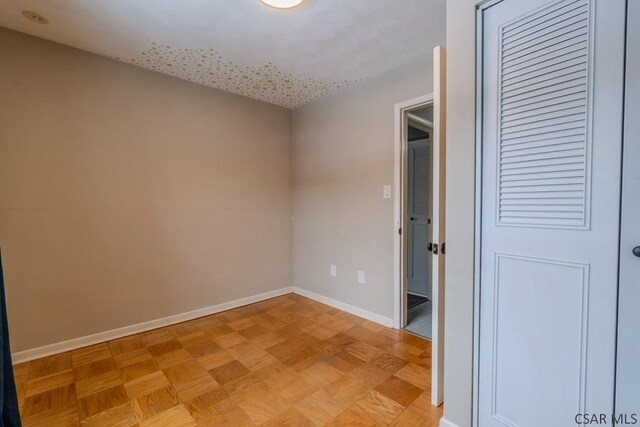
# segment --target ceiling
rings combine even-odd
[[[431,122],[433,122],[433,107],[434,106],[430,105],[428,106],[419,108],[419,109],[412,110],[410,113],[424,120]]]
[[[26,33],[194,82],[247,96],[289,108],[295,108],[319,97],[381,73],[431,55],[433,46],[445,44],[445,0],[308,0],[300,7],[286,11],[269,8],[253,0],[0,0],[0,26]],[[24,10],[39,12],[51,21],[46,25],[33,23],[22,16]]]

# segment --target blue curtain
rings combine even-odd
[[[13,372],[12,361],[10,348],[5,295],[1,253],[0,254],[0,315],[1,331],[2,335],[0,341],[1,348],[0,355],[2,366],[0,373],[2,381],[2,387],[0,390],[0,398],[1,404],[0,408],[3,426],[21,426],[14,375]]]

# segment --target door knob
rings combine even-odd
[[[429,242],[426,247],[426,248],[430,253],[433,249],[433,243],[431,242]]]
[[[632,251],[633,255],[637,256],[635,257],[640,257],[640,246],[636,246]]]
[[[416,219],[413,217],[411,217],[410,220],[413,221]]]

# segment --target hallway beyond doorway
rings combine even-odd
[[[407,324],[404,329],[409,332],[430,340],[432,337],[432,304],[430,300],[424,298],[424,301],[412,307],[408,304],[407,320]]]

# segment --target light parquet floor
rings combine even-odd
[[[300,296],[289,295],[175,325],[17,365],[15,371],[22,419],[25,426],[244,426],[437,426],[443,410],[430,405],[431,343],[403,331],[390,329]]]

